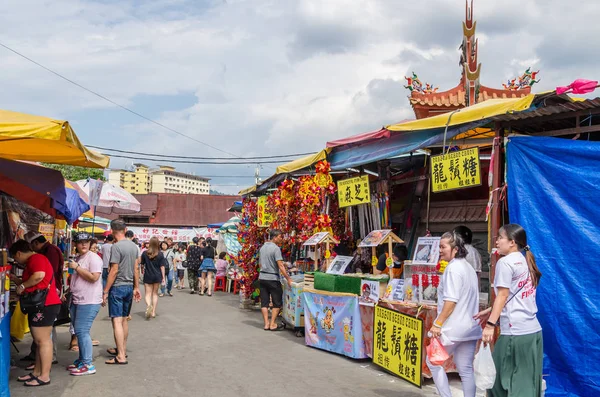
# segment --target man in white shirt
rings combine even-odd
[[[473,267],[479,277],[482,270],[482,261],[481,254],[477,250],[472,244],[473,234],[471,230],[467,227],[463,225],[457,226],[454,230],[454,232],[458,233],[463,239],[465,243],[465,247],[467,251],[466,261]]]

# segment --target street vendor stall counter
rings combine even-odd
[[[291,288],[285,281],[282,282],[283,290],[283,307],[281,313],[286,325],[292,327],[297,337],[301,337],[304,332],[305,321],[304,314],[304,306],[302,298],[304,287],[304,282],[303,278],[300,282],[292,282]]]

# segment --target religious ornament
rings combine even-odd
[[[417,75],[413,71],[412,77],[405,77],[407,83],[404,87],[408,89],[412,92],[423,94],[429,94],[434,93],[438,91],[439,87],[435,87],[427,82],[424,87]]]
[[[539,70],[534,72],[531,71],[531,68],[528,68],[522,75],[517,78],[512,79],[507,81],[507,84],[502,84],[505,89],[513,91],[529,88],[541,80],[536,80],[537,75],[539,74]]]

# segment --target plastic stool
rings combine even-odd
[[[235,280],[234,283],[233,289],[233,293],[236,294],[239,292],[240,288],[240,284],[238,280]]]
[[[225,292],[226,290],[226,276],[217,276],[215,279],[215,284],[214,291],[220,291]]]

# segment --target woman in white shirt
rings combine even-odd
[[[180,244],[178,248],[178,252],[175,256],[173,261],[176,267],[177,272],[176,289],[184,289],[184,284],[185,268],[183,264],[186,260],[186,252],[184,244]]]
[[[537,319],[536,290],[542,275],[537,266],[533,255],[528,244],[525,230],[518,224],[507,224],[500,229],[496,244],[499,254],[505,256],[497,262],[494,283],[496,297],[493,307],[479,313],[475,318],[486,324],[482,338],[484,343],[492,343],[496,327],[500,325],[500,336],[495,345],[493,356],[497,374],[495,384],[488,394],[494,397],[522,397],[539,396],[541,392],[543,350],[542,329]]]
[[[472,318],[478,313],[479,305],[478,280],[475,270],[465,259],[467,252],[462,238],[457,232],[447,232],[442,237],[440,243],[440,259],[449,262],[442,276],[438,290],[438,315],[429,332],[434,339],[442,335],[452,343],[445,346],[449,355],[453,355],[453,359],[461,378],[464,397],[475,397],[476,391],[473,363],[477,341],[481,338],[481,326]],[[446,373],[443,366],[433,365],[427,358],[427,364],[431,371],[437,389],[441,397],[452,397]]]

